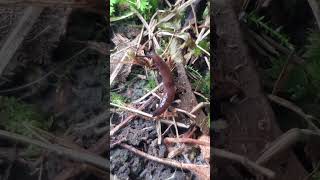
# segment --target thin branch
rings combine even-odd
[[[173,167],[180,168],[184,169],[189,170],[194,173],[198,175],[201,179],[205,179],[205,180],[209,179],[210,170],[210,166],[206,165],[200,165],[183,163],[169,159],[163,158],[159,158],[148,154],[133,147],[123,143],[119,145],[120,146],[133,152],[145,158],[159,163],[168,165]]]
[[[248,168],[248,169],[252,169],[270,178],[274,178],[275,177],[275,173],[271,170],[264,167],[254,162],[243,156],[226,151],[221,149],[215,148],[213,148],[213,152],[216,157],[224,158],[227,159],[238,162],[242,164]]]
[[[302,109],[291,102],[287,100],[277,96],[273,95],[268,95],[268,98],[272,101],[288,109],[289,109],[294,112],[301,116],[308,124],[310,127],[318,132],[320,132],[320,130],[312,121],[312,119],[319,121],[319,120],[311,115],[305,113]]]
[[[35,24],[41,13],[43,9],[44,8],[30,6],[25,9],[23,14],[21,18],[19,20],[17,24],[14,28],[10,33],[0,50],[0,60],[1,58],[0,65],[0,74],[1,76],[3,72],[7,65],[18,49],[23,41],[25,37],[33,27],[33,24]],[[0,3],[1,5],[1,0]]]
[[[170,138],[168,137],[164,139],[164,142],[167,143],[183,143],[194,144],[206,146],[210,146],[210,142],[203,141],[191,138]]]
[[[191,126],[182,123],[180,122],[176,122],[176,124],[178,127],[187,129]],[[163,123],[164,123],[168,125],[174,125],[174,122],[172,121],[166,120],[164,119],[159,120]]]
[[[192,114],[193,114],[197,111],[204,107],[208,106],[211,104],[208,102],[201,102],[195,106],[190,112]]]
[[[146,94],[140,98],[132,102],[133,103],[135,104],[143,100],[156,91],[164,84],[162,83],[159,84],[159,85],[152,90],[150,91]]]
[[[127,52],[126,51],[123,57],[122,57],[119,63],[116,67],[112,73],[110,77],[110,86],[111,86],[113,82],[119,73],[123,65],[122,61],[123,62],[126,58],[127,56]]]
[[[131,115],[129,116],[123,121],[115,127],[112,129],[111,129],[110,133],[110,137],[114,135],[116,132],[127,124],[138,115]],[[138,110],[142,110],[148,106],[154,99],[152,96],[151,98],[147,100],[144,104],[139,107]]]
[[[110,103],[111,106],[112,104],[112,106],[127,110],[131,112],[133,112],[141,115],[144,116],[151,118],[153,118],[153,116],[151,114],[144,112],[140,110],[135,109],[127,107],[113,103]]]
[[[160,49],[161,48],[157,40],[153,34],[153,33],[150,27],[146,21],[143,17],[138,11],[133,8],[132,9],[135,13],[146,28],[149,34],[149,37],[152,38],[153,41],[156,48],[156,49]]]
[[[193,12],[195,26],[196,30],[196,35],[199,36],[199,32],[197,22],[197,17],[196,16],[198,15],[196,15],[194,6],[191,4],[192,14]]]
[[[176,108],[174,109],[178,112],[181,112],[185,114],[194,119],[197,117],[195,115],[184,110],[182,109]]]
[[[195,94],[201,97],[208,102],[209,102],[209,99],[202,94],[196,91],[194,91],[194,95]]]
[[[109,161],[108,161],[104,158],[89,153],[79,152],[79,151],[63,147],[53,144],[49,144],[45,143],[17,134],[1,130],[0,131],[0,137],[11,140],[20,142],[26,144],[30,144],[35,145],[48,150],[69,158],[76,161],[83,162],[94,165],[100,168],[107,170],[109,170]]]
[[[256,161],[256,163],[260,164],[264,164],[270,160],[271,158],[275,156],[281,152],[284,152],[298,142],[303,142],[306,140],[315,140],[319,142],[320,138],[320,134],[314,131],[306,129],[299,129],[295,128],[288,131],[275,140],[263,153]]]
[[[197,0],[190,0],[186,2],[180,6],[178,6],[172,11],[173,12],[169,14],[160,20],[155,26],[158,26],[160,24],[168,21],[172,18],[177,14],[178,14],[193,3],[193,2]],[[178,2],[177,0],[176,5]]]

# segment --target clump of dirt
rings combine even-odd
[[[135,179],[151,178],[154,179],[166,179],[172,177],[175,179],[185,179],[185,177],[195,177],[189,172],[174,168],[155,162],[146,159],[138,156],[135,154],[125,149],[113,148],[110,153],[111,172],[121,179],[128,179],[126,178]],[[118,141],[125,138],[124,142],[138,148],[151,155],[162,158],[166,157],[168,153],[167,147],[163,144],[159,145],[157,143],[157,133],[155,128],[156,123],[153,121],[147,121],[138,119],[133,121],[120,131],[120,133],[114,136],[116,137],[114,141]],[[184,158],[179,157],[181,162],[185,162]]]

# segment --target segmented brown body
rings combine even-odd
[[[153,114],[153,117],[161,115],[171,104],[173,102],[175,95],[175,88],[172,74],[170,69],[168,65],[157,55],[153,53],[153,55],[146,56],[152,59],[162,78],[162,80],[164,88],[164,95],[161,101],[159,106],[155,111]]]

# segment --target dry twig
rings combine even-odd
[[[2,74],[5,68],[20,46],[26,36],[33,26],[34,22],[35,24],[40,15],[43,9],[44,8],[30,6],[25,9],[23,14],[16,26],[11,32],[5,42],[1,48],[0,53],[0,60],[1,58],[0,65],[0,75]],[[0,3],[1,5],[1,0]]]
[[[131,115],[129,116],[123,121],[122,122],[112,129],[111,128],[110,135],[111,136],[113,136],[117,131],[123,127],[138,115]],[[147,100],[144,104],[139,107],[138,110],[142,110],[148,106],[154,99],[152,96],[151,98]]]
[[[268,98],[272,101],[282,106],[287,108],[301,116],[302,118],[306,120],[306,121],[310,127],[318,132],[320,132],[320,130],[312,121],[312,119],[319,121],[319,120],[311,115],[307,114],[300,108],[291,102],[287,100],[277,96],[272,95],[268,95]]]
[[[190,112],[190,114],[192,114],[197,111],[204,107],[208,106],[211,104],[208,102],[201,102],[195,106]]]
[[[210,142],[203,141],[191,138],[170,138],[168,137],[164,139],[164,142],[167,143],[185,143],[194,144],[206,146],[210,146]]]
[[[88,153],[86,153],[71,149],[59,146],[59,145],[45,143],[35,140],[29,138],[18,134],[12,133],[6,131],[0,130],[0,137],[11,140],[20,142],[26,144],[30,144],[35,145],[48,150],[64,156],[73,160],[86,163],[93,165],[94,165],[105,170],[110,170],[108,169],[109,165],[109,161],[101,157]]]
[[[189,170],[199,176],[199,178],[203,179],[204,180],[209,180],[210,178],[210,166],[206,165],[199,165],[182,163],[169,159],[155,157],[137,149],[131,146],[122,143],[120,146],[133,152],[147,159],[160,163],[168,165],[173,167],[180,168],[184,169]]]
[[[214,155],[217,157],[223,158],[238,162],[242,164],[247,167],[247,168],[252,169],[270,178],[274,178],[275,177],[275,173],[269,169],[266,168],[261,166],[254,162],[243,156],[239,155],[229,152],[225,151],[221,149],[213,148]]]
[[[275,140],[263,153],[256,161],[256,163],[261,164],[263,164],[270,160],[273,157],[282,152],[284,152],[290,148],[290,147],[298,142],[308,140],[314,140],[319,141],[320,139],[320,133],[318,133],[314,131],[306,129],[296,129],[296,128],[288,131]]]

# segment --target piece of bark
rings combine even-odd
[[[71,12],[71,8],[44,8],[39,16],[28,33],[24,37],[18,48],[14,53],[10,61],[2,72],[2,76],[10,79],[17,74],[21,72],[21,67],[29,67],[29,63],[32,63],[34,69],[38,69],[37,67],[45,65],[49,65],[55,61],[56,59],[52,57],[52,55],[57,46],[58,42],[61,40],[61,36],[66,32],[66,27],[68,18]],[[9,37],[19,20],[23,15],[24,8],[19,7],[11,8],[6,8],[0,7],[0,16],[5,16],[9,17],[7,21],[4,22],[8,27],[0,33],[0,47],[4,47],[6,38]],[[25,74],[25,78],[26,77],[30,76],[31,70]],[[43,83],[42,88],[46,87]]]
[[[169,48],[169,52],[171,56],[171,57],[175,62],[178,75],[176,79],[175,80],[175,85],[178,90],[179,94],[179,98],[181,99],[180,108],[186,111],[190,112],[198,103],[194,93],[193,92],[190,82],[186,73],[184,64],[182,63],[184,62],[183,57],[181,51],[179,51],[179,46],[181,46],[181,43],[175,38],[174,38],[171,43]],[[195,112],[196,117],[194,120],[196,125],[200,127],[203,133],[208,135],[209,133],[208,118],[201,109],[200,111]]]
[[[249,55],[247,47],[243,40],[237,15],[232,8],[237,1],[227,0],[215,0],[213,6],[213,19],[216,30],[217,37],[216,44],[217,47],[214,51],[216,54],[218,62],[218,67],[221,67],[223,71],[227,72],[234,71],[237,75],[237,79],[247,99],[240,103],[223,107],[223,112],[226,116],[229,126],[225,133],[226,139],[223,147],[234,153],[243,155],[251,159],[257,159],[259,155],[266,145],[282,134],[275,120],[275,116],[271,107],[262,91],[258,74],[255,69],[255,65],[251,56]],[[287,179],[289,173],[292,179],[301,179],[305,177],[307,173],[292,151],[288,151],[276,161],[270,162],[265,166],[276,172],[276,179]],[[243,65],[240,69],[234,70],[238,66]],[[283,162],[286,166],[281,166],[279,162]],[[225,169],[227,167],[217,167]],[[219,141],[217,138],[215,142]]]
[[[24,11],[24,14],[20,17],[19,21],[7,38],[5,42],[1,48],[0,55],[0,60],[1,58],[0,65],[0,74],[1,76],[3,72],[6,67],[20,46],[26,36],[32,28],[34,24],[35,24],[41,13],[43,9],[42,7],[37,7],[29,6],[31,7],[27,7]]]

